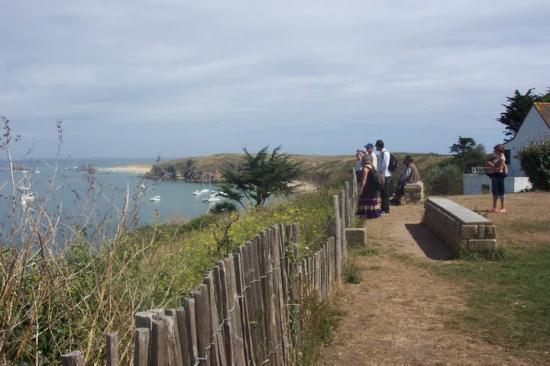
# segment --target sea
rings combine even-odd
[[[44,160],[34,160],[18,161],[14,163],[13,180],[9,162],[0,161],[0,222],[4,227],[16,204],[18,210],[47,210],[52,217],[69,218],[79,226],[111,216],[121,215],[125,206],[137,225],[143,225],[154,222],[184,221],[207,213],[213,204],[203,202],[210,194],[193,195],[193,192],[207,189],[214,190],[219,189],[215,185],[186,183],[179,181],[161,181],[145,179],[143,174],[135,172],[111,172],[103,169],[130,165],[152,163],[143,160],[127,159],[66,159],[58,161]]]

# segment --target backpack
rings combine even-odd
[[[372,168],[371,173],[372,173],[371,177],[373,178],[374,187],[378,190],[382,189],[384,187],[385,179],[384,175],[379,171],[375,168]]]
[[[396,157],[392,154],[390,152],[390,160],[388,166],[388,168],[389,172],[393,173],[396,169],[398,165],[398,161]]]

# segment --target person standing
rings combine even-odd
[[[357,215],[369,219],[380,217],[380,212],[377,195],[378,191],[376,180],[374,176],[374,169],[370,158],[367,154],[362,161],[363,165],[362,178],[359,185],[360,197],[359,195]]]
[[[505,187],[504,180],[507,175],[507,170],[505,154],[504,155],[505,149],[501,143],[494,146],[495,157],[492,161],[488,161],[485,165],[492,170],[489,175],[491,179],[491,188],[493,199],[493,205],[491,211],[489,212],[506,213],[505,202]],[[497,203],[500,198],[500,209],[497,209]]]
[[[389,190],[391,174],[389,167],[391,156],[390,152],[386,149],[382,140],[377,140],[375,144],[376,150],[379,152],[377,168],[380,173],[384,176],[384,186],[380,189],[381,203],[381,208],[382,214],[389,214],[390,210],[389,199]]]

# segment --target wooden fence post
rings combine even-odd
[[[346,207],[346,217],[347,227],[351,227],[352,223],[351,221],[352,215],[352,209],[351,202],[352,204],[350,185],[348,181],[345,181],[345,187]]]
[[[80,351],[74,351],[72,352],[61,356],[62,364],[64,366],[84,366],[82,355]]]

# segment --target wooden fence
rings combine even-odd
[[[352,187],[346,181],[344,189],[334,196],[334,215],[331,219],[333,234],[317,251],[298,261],[294,260],[295,254],[287,242],[298,242],[300,231],[298,224],[274,225],[240,247],[231,255],[217,262],[216,266],[205,274],[203,282],[189,297],[184,299],[182,307],[174,309],[155,309],[135,314],[135,326],[133,364],[137,366],[185,366],[268,365],[285,366],[294,364],[293,347],[299,341],[291,333],[291,321],[293,330],[300,329],[301,317],[296,318],[291,314],[301,313],[300,305],[306,296],[316,296],[326,300],[341,281],[343,262],[347,254],[345,235],[345,228],[351,225],[357,194],[357,184],[354,178]],[[116,333],[108,333],[106,337],[105,357],[107,366],[118,366],[118,339]],[[62,364],[68,366],[84,366],[81,353],[76,351],[62,356]]]

